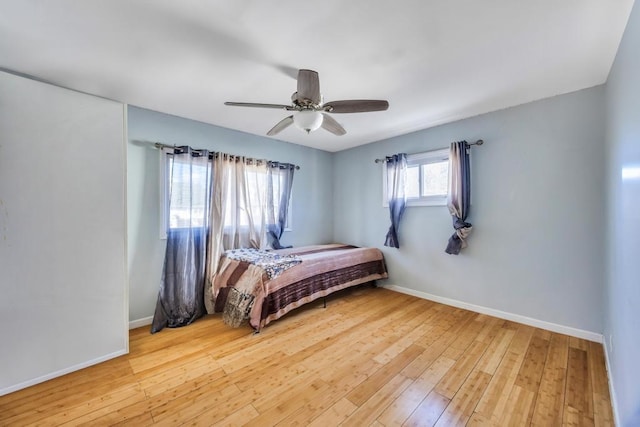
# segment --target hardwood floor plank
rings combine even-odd
[[[352,413],[341,425],[346,427],[351,426],[357,427],[370,424],[374,422],[380,414],[392,402],[411,384],[412,380],[399,374],[392,378],[381,387],[367,400],[360,405],[357,410]]]
[[[440,313],[440,316],[436,317],[435,327],[419,341],[415,343],[424,347],[429,347],[437,341],[441,340],[445,334],[449,336],[447,346],[451,344],[457,337],[457,334],[465,328],[467,323],[472,322],[475,315],[478,315],[469,311],[450,307],[446,310],[443,305],[436,308]]]
[[[254,407],[262,414],[271,408],[278,405],[282,402],[294,398],[314,381],[315,374],[312,370],[308,370],[297,376],[295,381],[278,383],[273,385],[257,384],[253,387],[249,388],[246,393],[252,396],[252,402]],[[324,381],[318,379],[318,381],[324,383]]]
[[[213,424],[213,426],[218,427],[243,426],[249,421],[256,419],[260,415],[255,408],[251,405],[247,405],[223,419]]]
[[[593,391],[593,404],[594,412],[593,417],[595,426],[608,426],[614,424],[613,414],[610,402],[610,398],[607,373],[605,363],[603,346],[599,343],[589,342],[588,353],[588,365]]]
[[[224,325],[220,315],[207,315],[185,328],[167,329],[151,336],[148,326],[130,331],[130,354],[0,397],[0,426],[45,425],[121,425],[134,426],[167,425],[310,425],[314,426],[351,425],[391,426],[408,425],[561,425],[614,425],[602,345],[382,289],[356,288],[330,297],[326,310],[319,301],[292,312],[255,335],[247,324],[236,329]]]
[[[137,415],[146,412],[150,413],[157,408],[161,408],[171,402],[176,402],[187,401],[210,389],[214,390],[223,388],[231,385],[231,378],[225,376],[220,379],[217,371],[207,375],[203,376],[175,387],[153,397],[149,397],[145,400],[122,408],[106,416],[104,424],[109,424],[119,422],[126,424],[129,420],[135,420]],[[103,424],[102,419],[98,419],[98,424]]]
[[[515,334],[516,331],[502,327],[496,332],[496,335],[483,355],[477,365],[477,369],[481,370],[486,373],[493,375],[503,357]]]
[[[402,369],[424,351],[424,348],[416,345],[412,345],[393,359],[356,387],[346,397],[357,406],[361,406],[369,399],[385,384],[389,382],[391,378],[396,377]]]
[[[447,349],[443,355],[454,360],[458,360],[467,350],[470,344],[476,341],[483,342],[476,339],[480,333],[486,326],[486,318],[481,315],[474,315],[472,321],[468,323],[465,327],[456,334],[456,338],[448,345]]]
[[[89,402],[75,409],[75,414],[71,411],[65,413],[66,422],[59,417],[54,417],[50,419],[53,425],[62,426],[94,425],[103,424],[115,424],[122,421],[116,418],[111,420],[112,415],[120,409],[145,400],[147,396],[142,392],[128,394],[121,396],[123,400],[107,402],[101,401],[93,407],[94,411],[88,412],[91,402]]]
[[[429,395],[435,386],[447,373],[456,362],[443,356],[439,358],[416,379],[398,397],[386,410],[382,412],[378,419],[383,424],[387,426],[402,425],[420,405],[425,398]]]
[[[530,425],[531,420],[535,403],[536,393],[526,388],[516,385],[515,384],[512,388],[500,420],[499,425],[508,426],[525,426]]]
[[[147,396],[154,396],[185,383],[208,374],[213,379],[222,378],[225,374],[224,370],[220,368],[218,363],[206,356],[194,362],[176,368],[172,368],[150,377],[144,377],[138,381]]]
[[[249,404],[251,399],[242,393],[235,385],[232,384],[220,389],[208,390],[195,394],[190,394],[187,399],[183,399],[175,401],[171,401],[155,409],[151,412],[153,418],[156,425],[173,426],[182,424],[185,425],[209,425],[217,421],[216,417],[222,419],[239,409]]]
[[[515,385],[523,388],[537,394],[545,363],[549,345],[549,341],[536,336],[534,336],[531,341],[523,362],[516,378]]]
[[[434,426],[450,402],[450,399],[447,398],[432,390],[411,415],[403,424],[403,426],[412,427],[427,427]]]
[[[569,346],[573,348],[578,349],[585,351],[588,351],[589,346],[588,341],[575,337],[569,337]]]
[[[563,421],[562,426],[571,427],[594,427],[594,420],[572,407],[566,405],[563,415]]]
[[[442,315],[441,318],[434,319],[434,327],[429,335],[431,344],[427,344],[427,340],[421,339],[415,343],[425,347],[425,351],[407,366],[401,373],[409,378],[417,378],[438,358],[439,358],[455,339],[460,330],[464,329],[467,323],[472,321],[472,316],[460,317],[457,318],[452,316]],[[456,318],[460,321],[458,323],[454,322]],[[434,335],[439,338],[433,340]]]
[[[330,385],[318,379],[302,387],[298,387],[288,395],[284,396],[277,405],[273,406],[266,410],[261,410],[257,407],[260,416],[244,425],[251,427],[271,426],[275,425],[304,407],[310,405],[312,409],[315,409],[314,402],[330,391]]]
[[[611,405],[609,395],[610,394],[604,395],[598,393],[594,393],[594,426],[614,426],[614,419]]]
[[[435,425],[443,427],[455,425],[465,425],[473,413],[473,411],[489,383],[492,376],[479,370],[474,370],[462,385],[459,392],[456,393]]]
[[[345,396],[370,377],[375,373],[380,370],[381,365],[365,356],[363,356],[360,360],[353,365],[346,367],[337,366],[332,369],[320,374],[320,378],[329,383],[340,397]]]
[[[110,422],[94,421],[84,424],[80,424],[80,426],[85,427],[101,426],[124,427],[128,426],[137,427],[145,427],[152,426],[154,422],[150,412],[146,412],[137,415],[134,417],[124,421],[118,422]]]
[[[401,338],[377,355],[373,359],[380,364],[386,364],[418,340],[428,332],[428,328],[422,328],[422,325],[428,324],[430,318],[437,315],[437,311],[432,308],[425,311],[423,308],[411,319],[403,323],[400,327],[396,329],[395,334]]]
[[[334,405],[337,404],[346,393],[346,392],[330,385],[323,393],[317,393],[312,400],[307,403],[305,403],[294,412],[283,419],[277,425],[285,427],[286,426],[304,426],[308,425],[314,420],[321,416]]]
[[[602,395],[609,396],[609,390],[607,373],[605,363],[603,346],[601,344],[589,341],[587,354],[588,360],[588,366],[593,392]]]
[[[570,346],[568,352],[568,360],[567,375],[565,405],[577,410],[579,414],[584,415],[593,420],[593,401],[591,379],[589,374],[587,352],[578,348]]]
[[[137,384],[131,384],[111,391],[108,396],[102,396],[96,397],[82,401],[64,408],[56,408],[49,411],[44,411],[40,412],[41,418],[38,419],[37,424],[43,426],[58,426],[66,423],[77,424],[89,421],[105,413],[109,413],[120,406],[125,406],[132,401],[139,401],[145,399],[144,393]],[[9,426],[15,420],[8,420]]]
[[[477,407],[475,411],[496,423],[498,422],[505,407],[521,366],[524,360],[526,351],[534,331],[533,328],[522,325],[518,327],[512,340]]]
[[[562,421],[562,415],[564,403],[565,383],[568,358],[568,343],[569,341],[567,336],[554,333],[551,337],[547,359],[545,364],[532,419],[532,425],[541,427],[553,425],[561,425]]]
[[[491,426],[491,427],[495,426],[497,427],[497,424],[492,422],[490,420],[476,412],[474,412],[471,416],[466,424],[466,427],[487,427]]]
[[[339,425],[351,415],[358,407],[351,402],[347,398],[342,398],[312,421],[309,425],[309,427],[318,427],[335,426]]]
[[[435,386],[435,391],[444,396],[450,399],[456,394],[465,381],[468,375],[470,374],[488,346],[488,344],[478,341],[473,341],[461,357],[448,372],[446,376]],[[443,356],[447,354],[444,352]]]

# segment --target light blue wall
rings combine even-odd
[[[162,269],[166,241],[160,239],[159,178],[159,151],[143,141],[162,142],[168,144],[187,145],[235,154],[293,163],[302,167],[295,173],[292,194],[292,230],[283,235],[283,244],[303,245],[330,242],[333,235],[333,199],[332,190],[333,162],[331,153],[235,131],[177,117],[130,106],[128,110],[128,151],[127,156],[128,190],[128,247],[130,294],[130,321],[141,319],[153,315]]]
[[[604,203],[604,88],[601,86],[515,107],[336,153],[334,167],[335,240],[353,244],[379,247],[384,251],[390,274],[389,283],[418,291],[595,333],[602,333],[602,291],[605,251],[603,243]],[[469,220],[475,226],[467,247],[459,256],[446,255],[444,249],[453,229],[447,207],[407,207],[400,229],[401,250],[383,247],[383,243],[389,224],[388,209],[381,207],[381,166],[373,160],[399,152],[414,153],[447,147],[450,141],[465,139],[471,142],[481,138],[485,145],[472,148],[472,205]]]
[[[608,271],[605,293],[605,314],[604,329],[611,371],[610,376],[615,389],[620,425],[625,426],[640,426],[640,371],[637,366],[640,359],[640,6],[636,3],[629,19],[625,33],[607,83],[607,101],[606,105],[608,165]]]

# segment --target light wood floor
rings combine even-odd
[[[339,424],[353,426],[429,425],[508,426],[613,425],[602,346],[594,343],[423,300],[384,289],[360,288],[328,298],[328,307],[313,303],[266,327],[261,334],[253,336],[249,327],[230,329],[216,316],[208,316],[190,326],[149,335],[147,327],[130,331],[130,354],[0,398],[0,425],[107,425],[120,423],[131,425],[299,425],[330,426]]]

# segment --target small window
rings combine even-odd
[[[407,206],[446,206],[447,202],[448,184],[449,149],[442,149],[407,156],[407,169],[406,184]],[[386,167],[383,162],[383,206],[387,207],[388,205],[386,174]]]

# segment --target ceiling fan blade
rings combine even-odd
[[[303,104],[309,101],[314,104],[320,104],[321,100],[320,92],[319,79],[318,73],[316,71],[304,69],[300,69],[298,72],[297,85],[297,89],[296,100]]]
[[[273,136],[277,134],[286,128],[293,123],[293,116],[288,116],[279,122],[270,130],[267,133],[268,136]]]
[[[290,105],[274,104],[252,103],[238,102],[225,102],[224,104],[228,106],[252,107],[263,108],[282,109],[287,110],[291,110],[295,109]]]
[[[323,117],[323,121],[321,127],[330,132],[338,136],[342,136],[342,135],[346,134],[346,130],[334,119],[329,115],[325,113],[322,113]]]
[[[328,112],[333,113],[352,113],[365,112],[382,111],[387,110],[389,106],[388,101],[384,100],[342,100],[340,101],[333,101],[324,104],[323,109]]]

